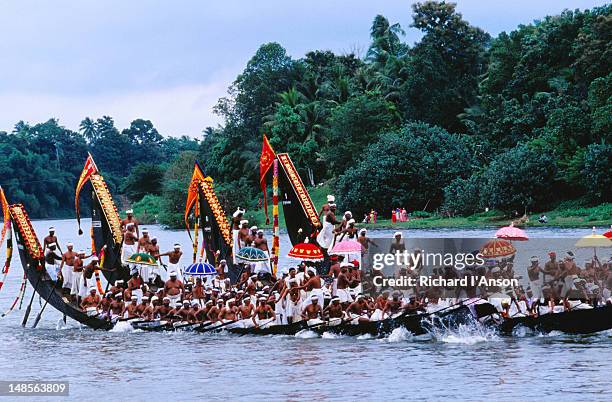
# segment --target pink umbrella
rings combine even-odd
[[[330,253],[333,254],[342,254],[361,253],[362,249],[362,245],[358,242],[351,240],[347,240],[349,241],[344,241],[336,244],[333,248]]]
[[[510,226],[503,227],[498,230],[495,235],[498,238],[509,240],[525,241],[529,239],[525,232],[521,228],[514,227],[514,223],[511,223]]]

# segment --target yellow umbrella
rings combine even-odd
[[[596,248],[612,247],[612,240],[602,235],[595,234],[595,229],[593,226],[593,231],[591,235],[583,236],[575,245],[576,247],[583,248],[593,248],[596,256]]]

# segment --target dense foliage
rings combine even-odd
[[[54,119],[32,127],[20,121],[12,134],[0,133],[0,180],[15,201],[25,202],[35,216],[55,216],[71,209],[74,184],[87,151],[92,152],[114,190],[146,206],[161,205],[160,221],[174,225],[179,224],[193,161],[198,158],[215,181],[226,210],[240,206],[252,210],[260,203],[258,165],[263,132],[277,152],[289,152],[307,185],[326,182],[333,187],[340,205],[358,214],[372,208],[385,212],[395,207],[467,215],[489,207],[508,212],[539,211],[570,200],[580,207],[611,201],[612,72],[610,67],[612,35],[612,5],[581,11],[567,11],[503,33],[494,38],[462,18],[452,3],[428,1],[413,5],[411,27],[424,33],[421,40],[411,46],[403,41],[404,28],[380,15],[374,18],[370,32],[372,42],[364,56],[316,50],[294,60],[279,43],[263,43],[214,109],[225,121],[221,127],[204,129],[201,141],[163,137],[149,121],[139,119],[120,132],[110,117],[83,120],[79,134],[60,127]],[[144,198],[145,193],[162,199]]]

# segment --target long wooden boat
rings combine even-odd
[[[589,334],[612,329],[612,305],[603,305],[605,306],[587,309],[575,309],[570,311],[564,312],[544,314],[537,317],[529,316],[524,317],[508,318],[499,326],[501,332],[507,334],[511,334],[515,328],[522,326],[540,332],[549,333],[547,332],[558,331],[571,334]]]
[[[456,328],[460,325],[467,325],[474,322],[475,317],[467,305],[460,305],[455,308],[438,313],[408,314],[393,318],[377,321],[361,322],[357,325],[346,322],[336,325],[317,325],[309,326],[305,320],[293,324],[269,326],[262,328],[223,328],[217,329],[205,327],[198,331],[199,323],[187,328],[201,332],[211,332],[224,331],[238,335],[283,335],[292,336],[304,330],[309,330],[319,334],[328,333],[350,336],[370,335],[374,337],[383,337],[388,335],[397,328],[403,327],[414,335],[422,335],[430,332],[435,328]],[[524,326],[540,332],[559,331],[572,334],[587,334],[612,329],[612,306],[608,305],[596,308],[542,315],[538,317],[525,317],[505,319],[501,322],[488,321],[485,325],[496,330],[502,335],[511,336],[515,327]],[[138,322],[133,324],[134,328],[146,331],[173,331],[174,327],[170,324],[155,322]]]
[[[44,259],[43,250],[24,207],[20,204],[9,205],[10,215],[15,234],[18,249],[23,268],[28,280],[34,289],[46,302],[65,315],[77,321],[94,329],[108,329],[112,328],[112,324],[105,320],[89,316],[77,306],[63,297],[61,288],[50,278],[44,266]]]

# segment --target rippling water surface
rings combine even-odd
[[[433,336],[414,337],[400,328],[384,339],[361,339],[325,334],[321,337],[306,332],[294,337],[241,337],[219,334],[133,332],[126,326],[124,331],[101,332],[79,327],[73,320],[64,328],[60,314],[48,307],[37,329],[20,327],[23,311],[17,310],[0,321],[0,380],[70,380],[70,398],[84,400],[189,400],[197,398],[208,400],[395,400],[399,399],[422,400],[456,399],[461,400],[611,400],[612,331],[587,336],[517,333],[517,337],[503,337],[475,328],[463,328],[455,333],[440,333]],[[0,293],[0,311],[7,309],[18,291],[22,269],[16,256],[6,284]],[[88,247],[88,238],[76,236],[76,224],[72,221],[54,221],[62,244],[72,240],[77,246]],[[415,230],[403,232],[409,235],[428,236],[491,236],[491,230]],[[177,239],[187,246],[189,237],[183,232],[163,231],[157,227],[150,226],[165,251]],[[530,235],[544,237],[589,234],[588,230],[530,230]],[[44,235],[51,222],[39,221],[34,224],[39,236]],[[32,324],[41,305],[36,297],[28,327]],[[280,246],[285,250],[288,244],[285,236]],[[376,234],[390,235],[386,230]]]

